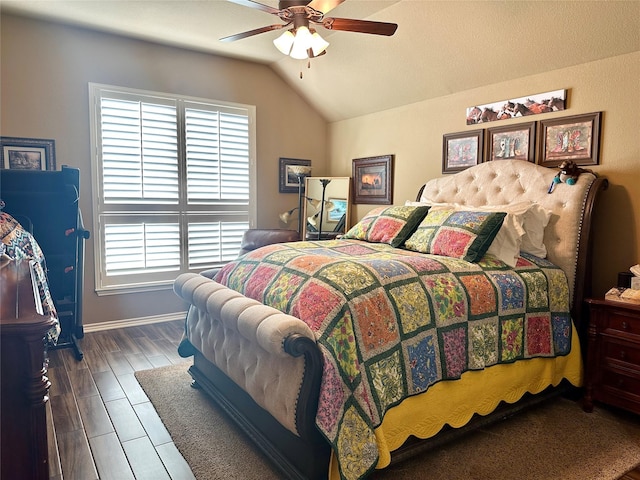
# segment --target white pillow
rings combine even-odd
[[[547,254],[547,250],[544,241],[544,231],[550,220],[552,212],[537,204],[530,204],[530,207],[525,214],[524,221],[524,228],[526,233],[522,240],[521,251],[526,252],[541,258],[546,258]]]

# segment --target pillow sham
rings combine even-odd
[[[524,216],[524,224],[525,234],[522,240],[521,251],[526,252],[541,258],[546,258],[547,254],[547,250],[544,241],[544,235],[545,229],[549,223],[552,212],[537,204],[531,204]]]
[[[429,210],[429,206],[393,206],[389,207],[379,207],[370,211],[361,220],[342,236],[342,238],[356,239],[374,243],[385,243],[395,247],[400,246],[414,231],[418,225],[424,218]]]
[[[458,210],[447,208],[435,208],[430,210],[415,232],[405,241],[405,248],[415,251],[463,259],[470,262],[477,262],[482,258],[495,238],[503,223],[506,213]]]
[[[544,244],[544,231],[549,222],[552,213],[538,204],[527,202],[520,202],[509,205],[496,205],[480,207],[476,210],[489,211],[502,211],[520,218],[524,232],[521,239],[520,251],[534,255],[541,258],[546,258],[547,254],[546,246]]]

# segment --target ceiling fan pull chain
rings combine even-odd
[[[309,70],[311,66],[310,59],[308,59],[307,67]],[[300,73],[300,79],[303,79],[303,74],[301,70]]]

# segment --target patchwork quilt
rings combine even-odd
[[[513,269],[487,253],[477,264],[450,257],[418,253],[385,244],[343,239],[331,241],[278,244],[255,250],[228,264],[219,272],[215,280],[243,294],[301,319],[314,331],[324,358],[324,369],[316,423],[333,447],[343,479],[360,479],[374,469],[379,457],[374,430],[381,423],[384,413],[407,397],[424,392],[436,382],[458,378],[466,371],[524,359],[569,354],[571,342],[571,321],[569,311],[569,287],[564,272],[546,260],[524,254]]]

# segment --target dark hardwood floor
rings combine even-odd
[[[50,350],[48,376],[51,382],[50,399],[47,406],[49,434],[50,479],[83,480],[168,479],[185,480],[194,478],[189,467],[175,446],[152,405],[134,377],[135,371],[184,362],[186,368],[190,361],[177,355],[177,345],[181,336],[183,321],[176,321],[89,333],[80,341],[84,354],[83,361],[77,361],[70,349]]]
[[[177,346],[182,333],[183,321],[175,321],[89,333],[80,341],[85,360],[77,361],[70,349],[50,350],[49,355],[50,401],[47,405],[49,433],[50,480],[110,480],[141,479],[160,480],[164,479],[183,480],[195,479],[190,469],[176,448],[152,405],[139,385],[134,375],[135,371],[179,363],[189,364],[190,360],[178,357]],[[640,480],[640,465],[635,470],[624,475],[620,480]]]

